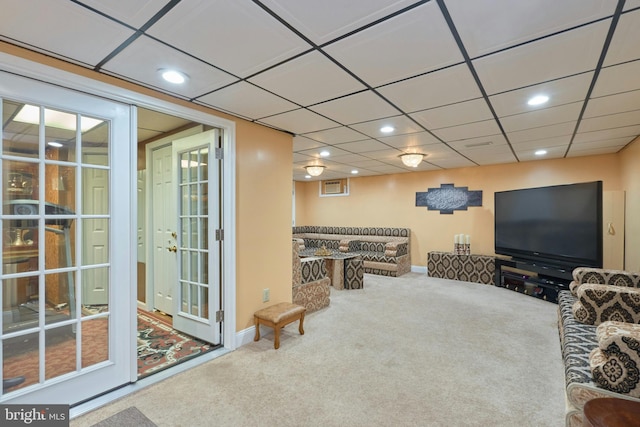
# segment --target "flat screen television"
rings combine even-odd
[[[581,266],[602,267],[602,181],[495,192],[495,253],[510,256],[516,259],[531,260],[563,267],[573,267]]]

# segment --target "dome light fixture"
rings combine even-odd
[[[325,168],[325,166],[319,165],[309,165],[304,167],[309,175],[310,175],[314,177],[318,176],[322,174]]]
[[[418,167],[418,166],[426,155],[422,153],[404,153],[399,156],[401,159],[404,165],[410,167]]]
[[[179,71],[170,69],[159,69],[158,71],[163,79],[168,82],[174,84],[181,84],[185,83],[188,79],[188,75]]]

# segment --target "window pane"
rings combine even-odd
[[[46,346],[45,351],[45,379],[50,379],[76,370],[76,340],[69,324],[58,328],[50,329],[45,331]]]
[[[82,251],[82,265],[91,265],[109,263],[109,221],[105,218],[92,219],[82,219],[83,228]]]
[[[51,208],[46,214],[53,214],[76,213],[75,192],[76,168],[72,166],[64,166],[48,164],[45,167],[45,201],[49,203],[63,208],[63,210],[58,209],[55,213]]]
[[[108,360],[109,355],[108,336],[109,338],[108,322],[109,318],[107,316],[89,320],[82,321],[82,357],[81,366],[84,368]]]
[[[70,309],[75,307],[76,300],[75,297],[76,293],[75,284],[75,272],[71,271],[70,272],[49,274],[45,275],[45,302],[46,300],[45,323],[47,325],[63,321],[70,320]]]
[[[75,265],[74,237],[76,228],[75,221],[50,218],[46,220],[47,224],[47,231],[45,234],[45,245],[44,249],[45,262],[45,266],[47,270],[70,267]]]
[[[108,170],[84,167],[82,169],[82,213],[86,215],[107,215],[109,212],[109,175]]]
[[[32,334],[3,340],[2,342],[3,350],[3,379],[9,379],[24,376],[26,381],[6,391],[3,390],[3,394],[5,394],[39,382],[39,373],[38,332]]]
[[[109,166],[109,122],[96,118],[85,116],[80,116],[81,120],[82,134],[81,138],[82,150],[82,162],[88,164]]]
[[[76,157],[77,115],[51,109],[45,109],[45,151],[47,159],[65,161],[74,161]]]
[[[3,123],[5,124],[2,131],[3,139],[3,154],[16,155],[24,157],[37,158],[39,155],[39,135],[40,111],[39,107],[12,101],[3,100]]]

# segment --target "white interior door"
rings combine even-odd
[[[152,189],[153,211],[153,261],[154,277],[152,285],[154,289],[153,307],[170,315],[174,315],[174,302],[173,298],[176,280],[177,280],[176,269],[177,236],[176,201],[173,185],[173,172],[172,151],[171,144],[152,151],[153,173]]]
[[[221,232],[220,228],[221,214],[219,198],[220,190],[219,180],[220,166],[215,154],[219,141],[219,130],[213,130],[174,141],[172,154],[174,169],[174,193],[177,197],[178,242],[176,255],[178,262],[177,270],[178,278],[175,292],[173,326],[177,329],[214,344],[220,344],[220,322],[216,320],[216,314],[220,308],[220,298]]]
[[[93,212],[106,212],[108,205],[108,199],[109,179],[108,170],[91,168],[84,170],[82,194],[83,202],[87,209]],[[84,222],[83,237],[86,243],[83,247],[84,251],[83,255],[86,262],[93,264],[98,263],[107,258],[109,246],[108,231],[108,220],[103,218]],[[97,270],[91,274],[91,280],[82,281],[82,306],[89,306],[104,305],[108,304],[108,286],[109,278],[106,270]],[[100,154],[88,154],[84,156],[84,161],[88,163],[99,163],[105,157],[106,153]]]

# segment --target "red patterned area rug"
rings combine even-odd
[[[176,330],[148,314],[142,311],[138,311],[138,333],[137,337],[138,367],[138,378],[142,378],[188,360],[212,350],[214,346],[210,344],[191,337]]]

